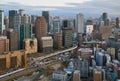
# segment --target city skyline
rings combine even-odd
[[[26,0],[27,1],[21,0],[22,1],[15,0],[17,1],[13,0],[3,0],[5,1],[1,1],[0,5],[0,9],[5,11],[5,15],[8,15],[8,11],[11,10],[15,10],[22,9],[26,10],[27,13],[31,15],[33,14],[34,15],[41,15],[42,12],[40,11],[46,10],[50,11],[50,14],[54,16],[74,16],[80,12],[84,14],[89,17],[90,16],[94,17],[102,15],[100,14],[104,12],[110,13],[109,14],[109,15],[114,17],[119,16],[120,12],[118,11],[120,6],[120,4],[119,6],[120,1],[108,0],[81,0],[77,1],[73,0],[56,0],[58,1],[53,0],[49,1],[50,0],[40,1],[42,0],[36,1],[37,0],[32,1],[34,0],[28,0],[30,1]],[[89,14],[88,12],[89,10]]]

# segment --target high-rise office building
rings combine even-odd
[[[24,16],[25,13],[26,15],[26,11],[22,9],[20,9],[19,12],[20,16]]]
[[[110,20],[107,13],[105,11],[102,15],[102,19],[104,22],[104,26],[109,26],[110,24]]]
[[[46,21],[44,17],[37,17],[36,21],[35,22],[35,35],[38,41],[38,49],[40,52],[40,41],[41,37],[43,37],[47,35],[46,28]]]
[[[9,26],[9,20],[8,16],[5,16],[4,21],[4,23],[6,30]]]
[[[35,24],[35,19],[36,21],[37,16],[33,15],[31,15],[31,24],[35,25],[33,24]]]
[[[118,16],[116,19],[116,28],[119,28],[120,26],[120,20]]]
[[[9,47],[10,51],[20,50],[19,49],[19,39],[18,32],[16,32],[12,29],[8,29],[10,30],[7,30],[7,37],[9,40],[9,44],[10,42]]]
[[[46,30],[46,21],[44,17],[37,17],[36,21],[35,22],[35,34],[37,39],[40,40],[41,38],[42,37],[47,35]]]
[[[68,20],[63,20],[63,28],[67,28],[68,26]]]
[[[20,14],[15,14],[14,19],[14,30],[18,32],[19,32],[20,28],[21,21],[21,17]]]
[[[21,23],[22,25],[30,23],[29,22],[29,16],[25,14],[21,17]]]
[[[47,26],[47,33],[51,32],[50,31],[49,20],[49,11],[42,11],[42,16],[45,17]]]
[[[60,21],[58,20],[54,21],[53,22],[53,33],[60,33],[61,32]]]
[[[63,46],[67,48],[72,46],[72,38],[73,32],[72,28],[63,28],[62,31],[63,40],[62,38],[63,42]]]
[[[17,11],[15,10],[10,10],[9,13],[9,28],[14,28],[14,17],[16,13],[17,15]]]
[[[33,29],[32,31],[32,25],[30,24],[23,24],[25,25],[21,25],[20,28],[20,33],[19,31],[20,35],[20,49],[24,48],[23,47],[23,40],[26,38],[32,38],[32,33]]]
[[[82,13],[78,13],[80,14],[77,14],[76,19],[76,32],[79,33],[84,33],[84,15]]]
[[[3,34],[3,30],[5,29],[4,22],[4,11],[0,10],[0,35]]]
[[[75,20],[70,18],[71,19],[64,19],[62,22],[62,27],[65,28],[69,28],[67,27],[71,28],[74,28],[75,26]]]

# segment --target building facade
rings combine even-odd
[[[47,28],[47,33],[51,32],[50,31],[49,20],[49,11],[42,11],[42,16],[45,18],[46,22],[47,26],[46,24]]]
[[[18,32],[14,31],[13,29],[9,29],[8,31],[7,29],[7,37],[9,40],[10,45],[9,43],[10,52],[11,51],[19,50],[19,37]]]
[[[82,77],[88,77],[89,69],[89,64],[87,60],[80,60],[79,58],[79,68],[81,76]]]
[[[84,15],[82,13],[78,13],[80,14],[77,14],[76,19],[76,32],[79,33],[84,33]]]
[[[54,40],[53,44],[54,48],[59,49],[63,47],[62,44],[62,34],[60,33],[58,34],[54,34],[53,37],[53,42]]]
[[[25,39],[24,38],[24,42],[23,46],[24,44],[24,49],[25,49],[27,54],[30,53],[37,53],[37,49],[38,51],[37,46],[37,39],[36,38],[32,39],[27,39],[29,38]]]
[[[32,52],[32,54],[37,52],[37,40],[35,39],[26,39],[28,40],[24,40],[24,44],[25,48],[24,46],[25,50],[20,50],[8,52],[1,53],[0,56],[0,64],[2,64],[0,67],[0,71],[2,71],[6,69],[10,69],[11,67],[14,68],[19,67],[23,68],[27,68],[28,66],[28,62],[27,55],[31,54]],[[1,49],[1,48],[5,48],[5,47],[3,47],[2,43],[3,45],[4,44],[3,41],[1,43],[1,39],[0,42],[0,51]],[[7,43],[8,45],[6,45],[6,47],[7,50],[10,50],[8,49],[7,48],[9,48],[9,44],[10,43]],[[7,42],[9,42],[9,41],[7,38]]]
[[[6,36],[0,36],[0,53],[7,52],[9,52],[9,38],[8,40]]]
[[[41,51],[45,52],[49,52],[53,50],[53,41],[52,37],[42,37],[40,41],[40,47]]]
[[[14,30],[17,32],[21,31],[20,30],[21,21],[21,17],[20,14],[16,13],[18,14],[15,14],[14,19]]]
[[[4,34],[3,33],[4,28],[5,30],[4,21],[4,11],[0,10],[0,35]]]
[[[102,26],[98,28],[100,29],[99,30],[102,35],[102,39],[104,39],[104,40],[109,38],[112,34],[112,32],[111,32],[113,27],[111,26]],[[107,31],[107,32],[106,33],[106,31]]]
[[[17,15],[17,11],[15,10],[10,10],[9,13],[9,28],[14,28],[14,17],[16,13]]]
[[[23,24],[25,25],[21,25],[20,28],[20,34],[19,32],[20,36],[20,49],[24,48],[23,47],[23,40],[26,38],[32,38],[32,33],[33,35],[32,31],[33,33],[32,26],[31,24]]]
[[[52,76],[53,80],[51,81],[67,81],[68,77],[66,72],[61,71],[57,71],[55,72],[54,72]]]
[[[46,26],[46,21],[44,17],[37,17],[36,21],[35,22],[35,37],[37,38],[38,42],[38,49],[40,52],[39,48],[40,50],[40,41],[41,37],[43,37],[47,35]]]
[[[57,21],[53,21],[53,33],[55,34],[56,33],[60,33],[61,32],[60,21],[59,20]]]
[[[63,40],[62,38],[63,42],[63,46],[67,48],[72,46],[72,40],[73,32],[72,28],[63,28],[62,31]]]

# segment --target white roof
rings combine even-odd
[[[48,37],[42,37],[41,40],[49,40],[53,38],[50,36]]]
[[[7,39],[7,36],[0,36],[0,40]]]
[[[91,52],[93,51],[89,48],[81,48],[77,51],[86,52]]]

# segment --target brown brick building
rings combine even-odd
[[[46,27],[46,22],[45,18],[41,16],[42,17],[37,17],[36,21],[35,22],[35,35],[38,41],[38,49],[40,52],[39,48],[40,50],[40,41],[41,37],[48,35],[47,34],[46,30],[47,32]]]
[[[54,34],[53,37],[53,44],[54,48],[58,49],[63,47],[62,44],[62,34]]]
[[[41,38],[41,37],[46,36],[47,32],[46,34],[46,21],[44,17],[37,17],[36,21],[35,22],[35,35],[38,40],[42,39]]]
[[[6,38],[8,37],[3,36],[5,37],[1,36],[0,39],[0,53],[7,52],[9,52],[9,39]]]

